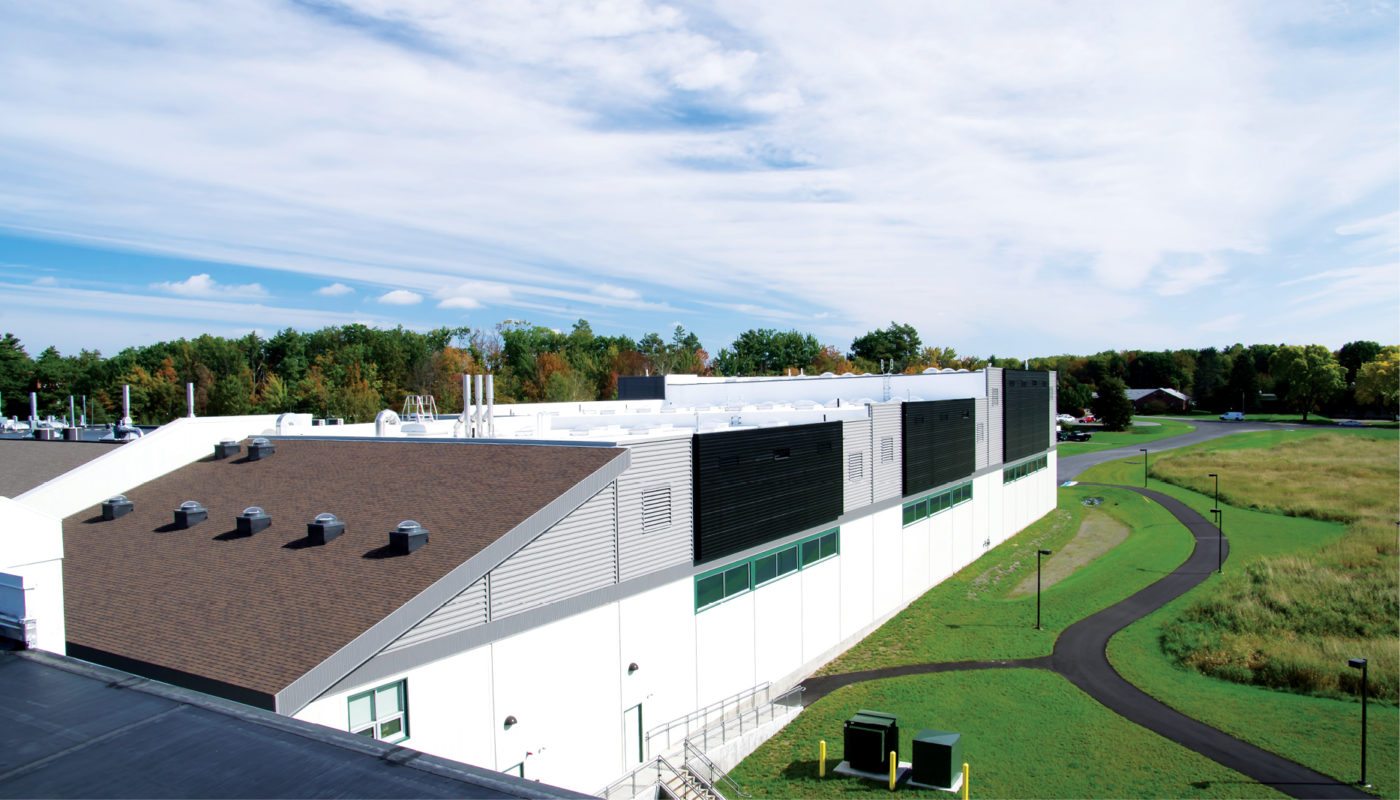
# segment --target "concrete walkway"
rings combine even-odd
[[[1228,557],[1228,545],[1211,522],[1180,501],[1162,493],[1135,487],[1119,486],[1138,493],[1162,505],[1193,534],[1196,543],[1190,556],[1175,571],[1126,599],[1070,626],[1058,636],[1051,656],[1021,660],[924,663],[810,678],[803,682],[809,703],[840,687],[871,680],[908,675],[967,670],[1018,668],[1043,668],[1060,674],[1113,712],[1255,780],[1294,798],[1371,798],[1355,786],[1341,782],[1234,737],[1176,711],[1133,686],[1114,670],[1105,652],[1109,639],[1117,632],[1205,581],[1216,568],[1219,559]],[[1271,425],[1207,423],[1193,433],[1165,440],[1155,450],[1166,450],[1236,432],[1269,429]],[[1132,454],[1128,447],[1074,457],[1081,463],[1073,469],[1072,476],[1094,464]],[[1065,477],[1065,459],[1061,461],[1061,479]]]

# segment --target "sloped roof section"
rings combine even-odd
[[[469,561],[519,527],[545,527],[569,511],[555,501],[580,483],[626,463],[625,450],[613,448],[390,440],[275,440],[276,453],[261,460],[202,460],[127,492],[136,510],[114,521],[102,521],[98,506],[64,520],[66,620],[70,655],[264,707],[276,708],[275,695]],[[430,543],[410,555],[392,555],[387,547],[389,530],[409,518],[430,530]],[[345,534],[321,547],[306,539],[307,524],[320,512],[334,513],[346,524]],[[242,538],[234,519],[248,506],[260,506],[273,518],[270,529]],[[208,520],[189,529],[174,529],[173,510],[191,498],[209,509]]]

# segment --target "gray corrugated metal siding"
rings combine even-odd
[[[873,476],[872,501],[877,502],[887,499],[902,496],[902,441],[901,434],[902,420],[901,403],[887,403],[870,406],[872,422]]]
[[[444,636],[450,633],[484,624],[487,620],[487,603],[486,580],[484,576],[385,648],[386,653]]]
[[[535,540],[490,572],[490,618],[494,620],[538,606],[568,598],[615,582],[614,560],[616,556],[614,524],[615,489],[609,485]]]
[[[975,467],[978,471],[989,465],[988,446],[988,401],[986,397],[980,397],[974,399],[976,426],[976,433],[975,452],[976,456]]]
[[[844,511],[849,514],[854,510],[871,504],[873,479],[871,440],[871,420],[849,420],[843,422],[843,454],[846,473],[844,485]]]
[[[690,563],[692,559],[692,485],[691,437],[642,442],[631,446],[631,466],[618,480],[619,575],[624,581],[680,563]],[[663,487],[670,487],[670,525],[658,529],[644,529],[642,495]]]
[[[1056,435],[1058,428],[1056,418],[1058,414],[1057,405],[1057,385],[1058,383],[1056,371],[1049,371],[1050,399],[1048,413],[1050,420],[1049,445],[1053,447],[1056,443]]]
[[[988,405],[987,423],[988,465],[1001,463],[1003,459],[1003,419],[1004,401],[1002,397],[1003,387],[1002,368],[986,368]]]

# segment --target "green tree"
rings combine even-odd
[[[1254,360],[1247,351],[1241,351],[1234,356],[1229,380],[1226,388],[1227,396],[1222,404],[1224,410],[1230,410],[1237,399],[1240,403],[1239,411],[1246,412],[1252,409],[1260,391],[1260,384]]]
[[[1092,401],[1092,390],[1087,385],[1081,383],[1072,375],[1066,372],[1058,372],[1057,389],[1057,413],[1068,414],[1077,417],[1082,416],[1085,409],[1089,408]]]
[[[893,371],[900,372],[917,359],[921,346],[921,341],[917,331],[912,325],[893,322],[885,329],[871,331],[853,340],[849,358],[871,371],[878,370],[880,361],[894,361]]]
[[[1321,345],[1284,345],[1274,352],[1270,360],[1271,373],[1278,380],[1287,381],[1288,386],[1286,399],[1293,408],[1302,412],[1302,418],[1306,423],[1308,413],[1315,410],[1317,406],[1345,388],[1345,371],[1327,348]]]
[[[1400,346],[1388,346],[1378,351],[1375,358],[1360,366],[1357,372],[1356,385],[1356,396],[1358,401],[1365,404],[1378,404],[1393,414],[1400,405]]]
[[[3,406],[0,406],[0,416],[15,416],[24,417],[28,416],[27,393],[33,379],[33,363],[19,339],[7,331],[0,339],[0,393],[3,397]]]
[[[1131,425],[1133,406],[1126,394],[1126,384],[1117,378],[1106,378],[1097,386],[1097,396],[1091,401],[1091,409],[1106,431],[1124,431]]]
[[[1359,340],[1345,343],[1337,353],[1337,361],[1346,371],[1346,381],[1348,385],[1356,382],[1359,369],[1365,364],[1376,360],[1381,353],[1382,347],[1378,342],[1366,340]]]
[[[741,333],[729,347],[720,351],[715,358],[715,368],[720,374],[734,376],[748,376],[779,375],[788,370],[805,368],[821,354],[821,346],[814,336],[794,330],[781,332],[771,329],[752,329]]]
[[[1198,405],[1215,410],[1220,410],[1220,398],[1228,379],[1228,361],[1215,347],[1208,347],[1198,352],[1193,381],[1193,396]]]

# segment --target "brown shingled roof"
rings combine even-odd
[[[272,696],[396,609],[624,451],[612,448],[363,440],[282,440],[276,440],[276,454],[261,461],[205,459],[127,492],[136,510],[117,520],[103,523],[97,506],[64,520],[66,636],[70,644]],[[412,555],[382,558],[389,532],[403,519],[415,519],[430,531],[430,542]],[[307,521],[328,510],[346,522],[346,533],[324,546],[303,546]],[[235,537],[235,516],[254,504],[271,514],[273,527],[246,539]],[[189,498],[207,506],[210,519],[188,530],[172,530],[173,509]]]

